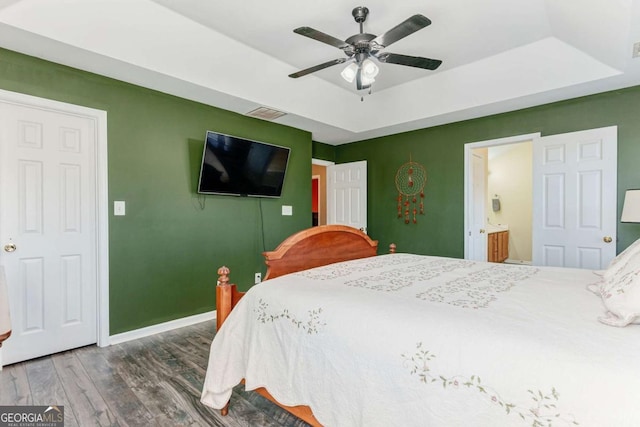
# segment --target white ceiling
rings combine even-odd
[[[336,145],[560,100],[640,84],[640,58],[632,58],[633,44],[640,41],[640,0],[430,0],[366,1],[370,14],[364,25],[365,32],[380,35],[417,12],[430,18],[433,24],[392,45],[384,51],[440,59],[444,62],[438,70],[431,71],[383,63],[371,95],[365,95],[363,103],[354,86],[340,78],[341,64],[298,79],[290,79],[287,74],[345,56],[339,49],[293,33],[293,28],[308,26],[343,40],[360,31],[350,12],[357,4],[336,0],[313,1],[303,0],[264,1],[260,0],[213,1],[191,0],[0,0],[0,46],[244,114],[261,105],[289,113],[274,121],[310,131],[314,140]]]

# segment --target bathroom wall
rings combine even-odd
[[[487,217],[492,224],[509,224],[509,261],[531,261],[532,251],[532,142],[527,142],[488,148],[487,199]],[[497,194],[499,199],[502,209],[496,213],[492,209],[492,200]]]

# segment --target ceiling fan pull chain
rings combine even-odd
[[[372,93],[372,86],[369,87],[368,95],[371,95]],[[364,100],[364,98],[362,95],[361,97],[361,102],[365,101]]]

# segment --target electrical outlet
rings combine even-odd
[[[640,42],[636,42],[633,46],[632,57],[635,58],[640,57]]]
[[[257,272],[259,273],[255,273],[254,282],[256,284],[260,283],[262,279],[261,278],[261,273]]]

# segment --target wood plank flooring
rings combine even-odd
[[[307,425],[272,403],[253,392],[245,392],[243,386],[237,386],[232,394],[229,414],[223,417],[216,411],[202,405],[199,401],[205,374],[210,344],[214,334],[214,322],[210,321],[137,340],[104,348],[90,346],[4,367],[0,374],[0,405],[65,405],[65,427],[106,426],[210,426],[225,427],[258,426],[303,427]]]

